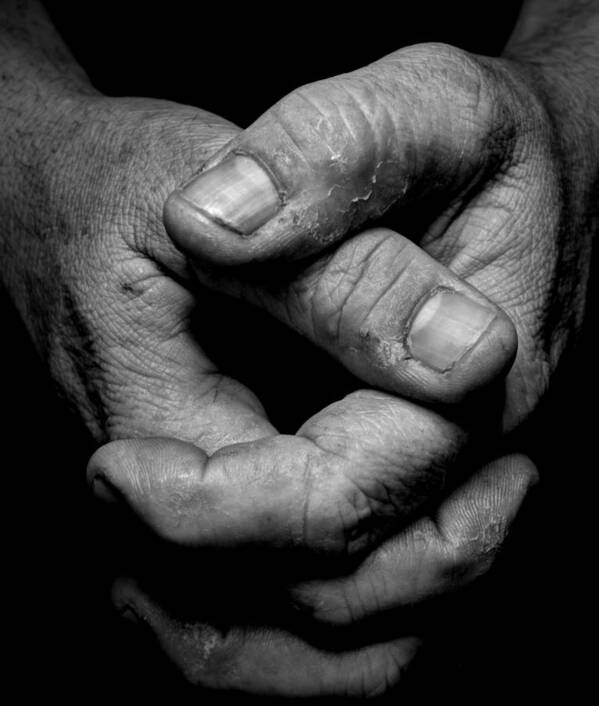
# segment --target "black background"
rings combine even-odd
[[[84,478],[85,463],[93,447],[60,404],[8,301],[1,299],[3,331],[0,366],[4,379],[3,394],[5,555],[3,577],[8,590],[3,636],[10,658],[9,678],[17,683],[21,700],[56,697],[72,700],[169,697],[173,703],[206,701],[207,696],[187,690],[129,626],[121,627],[108,605],[111,548],[101,520],[87,494]],[[578,704],[593,672],[594,632],[591,626],[594,565],[595,447],[596,374],[592,365],[592,305],[582,346],[529,434],[533,454],[544,479],[491,576],[476,592],[468,592],[434,619],[434,638],[396,703],[428,703],[441,698],[485,703],[510,698],[566,698]],[[507,36],[519,3],[372,3],[324,15],[322,6],[282,5],[264,10],[175,2],[165,3],[160,11],[126,2],[48,4],[61,31],[98,89],[113,95],[150,95],[198,105],[245,126],[278,98],[299,84],[358,67],[403,45],[419,41],[446,41],[480,53],[498,53]],[[267,400],[288,425],[345,385],[345,380],[322,392],[317,366],[332,367],[317,356],[301,356],[283,333],[279,350],[276,336],[261,321],[242,324],[232,339],[266,336],[262,351],[267,371],[281,350],[297,352],[288,362],[295,379],[281,398],[277,375],[261,384]]]

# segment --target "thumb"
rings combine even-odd
[[[219,152],[192,181],[169,197],[164,210],[165,226],[176,245],[193,258],[224,265],[242,264],[281,256],[298,257],[319,251],[387,211],[391,206],[442,191],[445,198],[471,187],[484,173],[486,167],[505,155],[510,123],[492,91],[480,65],[464,52],[444,45],[418,45],[397,52],[357,71],[305,86],[289,94]]]

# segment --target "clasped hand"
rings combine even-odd
[[[418,645],[418,626],[403,620],[401,612],[463,585],[487,569],[537,476],[526,456],[505,453],[511,432],[534,412],[583,318],[593,190],[586,160],[570,181],[577,135],[557,120],[535,69],[512,60],[480,58],[441,44],[407,47],[361,70],[300,88],[275,105],[245,131],[212,114],[160,100],[107,98],[92,91],[38,87],[45,110],[28,109],[18,132],[45,137],[19,141],[21,151],[3,182],[2,210],[8,243],[5,282],[60,389],[102,446],[89,462],[88,477],[99,499],[114,500],[167,550],[196,566],[202,593],[178,615],[176,594],[190,589],[165,576],[174,600],[163,602],[133,573],[115,586],[114,602],[143,619],[190,680],[203,686],[282,695],[376,695],[396,683]],[[331,355],[364,385],[306,420],[294,435],[279,435],[253,392],[220,372],[200,346],[202,317],[210,301],[208,289],[258,306]],[[209,603],[231,595],[231,581],[238,581],[240,604],[224,615]],[[255,576],[243,574],[255,552]],[[334,649],[324,634],[344,636]],[[363,628],[384,622],[383,632]]]
[[[267,550],[272,560],[261,564],[263,591],[280,590],[278,602],[301,609],[302,625],[359,626],[374,615],[417,604],[469,582],[489,567],[537,474],[524,456],[497,457],[496,440],[528,416],[542,393],[546,361],[539,354],[535,333],[539,324],[521,284],[536,266],[538,287],[551,287],[550,262],[538,263],[537,235],[550,241],[552,228],[531,226],[557,183],[546,167],[550,151],[542,107],[505,66],[493,69],[448,46],[421,46],[402,51],[360,71],[296,90],[242,133],[213,116],[170,106],[108,104],[110,122],[133,122],[138,146],[122,138],[126,180],[101,184],[105,202],[129,205],[111,228],[128,255],[116,258],[110,286],[120,297],[103,356],[110,376],[109,437],[118,438],[95,453],[88,474],[100,498],[117,497],[163,540],[190,548],[197,564],[215,548],[229,564],[240,548]],[[293,621],[277,623],[264,607],[263,623],[249,622],[236,610],[226,625],[203,604],[193,620],[172,615],[133,580],[119,582],[114,599],[149,623],[165,649],[193,681],[210,687],[292,695],[380,693],[396,681],[414,654],[418,636],[395,613],[393,633],[341,651],[330,651],[306,637]],[[197,283],[260,306],[330,353],[368,386],[329,406],[305,422],[295,435],[279,435],[250,390],[221,375],[192,338],[187,322],[191,308],[203,306]],[[307,576],[282,578],[284,566],[295,555]],[[169,196],[163,217],[171,242],[161,228],[158,207],[170,190],[185,182]],[[217,568],[201,581],[214,586],[220,581]],[[324,557],[333,562],[325,577],[317,573]],[[485,440],[486,458],[469,454]]]

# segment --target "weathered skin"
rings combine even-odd
[[[505,326],[467,361],[467,370],[437,375],[409,358],[401,341],[402,326],[422,295],[436,286],[463,289],[465,281],[504,309],[517,328],[519,350],[516,362],[508,376],[503,428],[510,430],[527,418],[543,396],[560,360],[560,354],[579,329],[583,315],[595,203],[596,157],[594,151],[572,164],[572,151],[580,152],[587,131],[557,132],[543,88],[546,78],[531,67],[515,61],[477,58],[444,45],[422,45],[404,49],[356,72],[303,87],[285,98],[222,150],[211,163],[236,150],[253,155],[270,167],[283,187],[285,203],[276,216],[248,237],[241,237],[186,210],[177,192],[170,197],[165,213],[167,227],[175,242],[197,262],[200,277],[208,283],[258,303],[327,349],[367,382],[428,403],[454,401],[472,388],[471,376],[478,384],[498,369],[490,358],[495,350],[514,346]],[[261,284],[255,292],[250,278],[228,276],[223,264],[252,264],[275,259],[274,272],[282,260],[298,258],[324,250],[326,254],[295,276],[266,292]],[[407,210],[423,209],[417,230],[407,233],[419,247],[393,231],[355,232],[386,213],[386,223],[403,228]],[[539,301],[551,311],[551,326],[546,314],[539,315]],[[584,176],[582,182],[570,182],[573,170]],[[330,243],[346,240],[331,252]],[[222,267],[205,271],[207,264]]]
[[[34,3],[2,3],[2,67],[0,205],[2,277],[59,388],[99,442],[110,441],[91,460],[88,473],[100,498],[114,493],[161,538],[194,549],[200,564],[204,552],[260,545],[281,557],[361,558],[354,572],[318,581],[308,574],[287,587],[284,599],[307,610],[318,624],[353,627],[363,618],[455,589],[487,569],[537,475],[532,463],[519,454],[496,459],[493,445],[481,468],[439,501],[444,483],[456,481],[474,429],[447,409],[434,411],[417,401],[455,403],[502,377],[516,352],[510,321],[502,315],[495,358],[484,355],[443,375],[421,368],[389,348],[390,320],[401,329],[410,313],[399,298],[446,280],[504,309],[519,334],[516,363],[507,377],[506,405],[489,413],[503,412],[505,432],[532,414],[574,338],[584,312],[588,251],[596,226],[597,138],[596,3],[582,3],[570,16],[543,14],[560,27],[563,46],[585,49],[572,55],[525,28],[510,60],[481,59],[442,45],[408,48],[360,72],[298,90],[246,132],[202,110],[146,99],[109,99],[94,92]],[[165,649],[195,684],[260,693],[374,695],[394,685],[413,656],[416,640],[399,626],[393,638],[338,653],[312,645],[299,631],[273,622],[269,614],[251,629],[237,614],[231,625],[180,622],[131,580],[115,587],[115,604],[131,609],[152,627]],[[193,285],[198,274],[204,282],[247,297],[285,320],[382,391],[360,390],[316,414],[293,436],[278,435],[252,391],[219,374],[190,331],[189,315],[201,302]],[[248,240],[178,226],[172,199],[165,215],[175,248],[163,225],[163,206],[169,195],[234,140],[270,158],[281,125],[286,155],[308,150],[304,167],[280,175],[289,181],[286,211]],[[303,256],[312,252],[311,264],[272,288],[206,265]],[[427,215],[414,245],[388,230],[359,231],[389,207],[409,204]],[[370,134],[377,158],[367,163],[350,134]],[[398,294],[385,301],[371,285],[379,281]],[[433,497],[437,505],[432,515],[422,509]],[[323,244],[340,245],[317,258]],[[481,419],[475,433],[491,433]],[[569,113],[586,115],[585,121],[568,119]]]

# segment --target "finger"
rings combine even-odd
[[[468,439],[462,428],[437,414],[403,400],[378,392],[357,392],[326,408],[306,423],[295,436],[278,436],[224,447],[209,457],[196,446],[171,439],[120,440],[102,447],[91,459],[87,474],[99,495],[107,483],[157,534],[170,541],[190,546],[227,547],[251,544],[295,548],[345,556],[371,547],[440,491]]]
[[[408,637],[347,652],[328,652],[312,646],[295,636],[282,630],[266,626],[262,628],[241,625],[218,629],[207,623],[182,623],[171,617],[132,582],[125,580],[117,583],[113,592],[114,602],[120,611],[132,613],[149,627],[160,646],[191,684],[218,690],[227,690],[264,695],[294,697],[325,696],[363,697],[381,694],[399,683],[402,673],[413,658],[418,646],[417,638]]]
[[[508,370],[516,355],[517,337],[511,321],[497,306],[409,240],[390,230],[376,229],[355,236],[330,255],[321,259],[288,281],[267,284],[231,278],[227,270],[197,271],[205,284],[262,307],[330,353],[360,379],[372,385],[427,403],[456,403],[491,383]]]
[[[363,69],[302,87],[281,100],[214,157],[198,177],[170,197],[165,208],[165,225],[177,247],[196,259],[223,265],[255,262],[279,256],[298,257],[321,250],[368,221],[379,217],[398,201],[403,203],[441,191],[446,195],[445,208],[456,194],[475,185],[490,164],[494,165],[509,152],[513,121],[488,86],[480,64],[458,49],[440,45],[419,45],[400,50]]]
[[[336,624],[348,624],[391,609],[414,605],[438,595],[461,588],[486,572],[490,568],[525,500],[537,479],[537,471],[529,459],[522,456],[507,456],[493,462],[473,476],[442,503],[434,516],[421,519],[385,543],[366,559],[353,575],[327,581],[313,581],[300,584],[292,590],[293,599],[318,620]]]
[[[576,303],[578,295],[572,289],[567,296],[568,282],[585,283],[590,260],[584,247],[578,252],[576,265],[568,265],[575,278],[559,274],[561,249],[546,245],[554,234],[561,232],[563,222],[560,210],[548,208],[547,204],[561,202],[561,178],[544,159],[533,158],[529,142],[530,134],[526,129],[522,134],[524,144],[510,169],[501,172],[473,197],[468,205],[448,226],[441,238],[425,238],[422,244],[432,256],[446,265],[462,279],[478,289],[503,308],[515,325],[518,338],[518,355],[506,381],[505,404],[503,428],[507,432],[522,424],[539,403],[549,387],[559,356],[547,357],[547,350],[564,350],[564,331],[579,331],[585,307]],[[527,104],[525,109],[534,123],[538,109],[534,102]],[[555,298],[552,291],[557,280],[563,288],[563,296]],[[552,324],[548,326],[544,306],[550,308]],[[570,322],[566,325],[558,324],[558,320]]]

